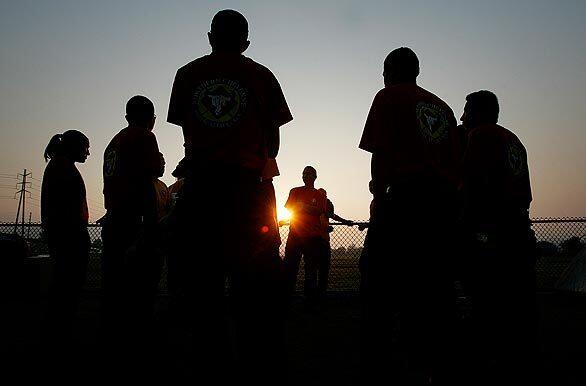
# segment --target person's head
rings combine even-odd
[[[306,186],[313,186],[314,183],[317,178],[317,172],[315,168],[311,166],[306,166],[303,171],[302,176],[303,181]]]
[[[166,162],[165,161],[164,155],[160,152],[159,153],[159,167],[158,172],[156,177],[161,177],[164,175]]]
[[[415,83],[420,71],[418,56],[409,48],[405,47],[401,47],[391,51],[385,59],[384,64],[384,70],[383,74],[385,86],[401,83]]]
[[[75,130],[68,130],[63,133],[54,135],[46,147],[44,154],[45,162],[56,157],[63,157],[72,161],[83,163],[89,155],[89,140],[82,132]]]
[[[149,99],[141,95],[136,95],[129,99],[126,105],[126,119],[129,125],[135,127],[144,128],[150,131],[153,129],[156,117],[154,113],[154,105]]]
[[[178,179],[185,178],[186,175],[188,170],[187,161],[184,157],[183,159],[179,161],[179,162],[175,168],[172,173],[172,176]]]
[[[240,13],[234,10],[227,9],[218,12],[212,19],[211,28],[208,37],[213,52],[228,52],[241,54],[249,47],[250,43],[248,40],[248,23],[245,17]]]
[[[485,90],[481,90],[470,94],[466,98],[466,102],[461,120],[464,126],[468,129],[476,127],[483,124],[495,124],[498,122],[499,108],[499,104],[497,96],[493,93]]]

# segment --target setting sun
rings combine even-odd
[[[288,221],[292,218],[292,214],[287,208],[283,207],[278,207],[277,210],[277,217],[279,221]]]

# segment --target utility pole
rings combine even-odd
[[[23,173],[18,175],[18,177],[22,177],[22,182],[18,182],[17,185],[20,185],[20,189],[15,194],[20,194],[18,207],[16,216],[15,227],[14,233],[17,233],[19,219],[19,215],[21,218],[21,232],[23,238],[25,235],[25,215],[26,209],[25,204],[26,198],[26,194],[31,192],[26,189],[30,184],[30,182],[27,182],[27,177],[31,177],[31,173],[27,173],[27,169],[24,169]]]
[[[27,232],[27,239],[31,240],[30,239],[30,236],[32,220],[32,212],[29,212],[29,216]]]

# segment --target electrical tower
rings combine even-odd
[[[20,195],[19,200],[15,223],[15,227],[14,232],[16,234],[18,229],[19,217],[21,218],[21,228],[22,226],[21,234],[23,238],[25,234],[25,223],[26,201],[26,195],[31,193],[27,188],[31,183],[27,181],[27,177],[31,177],[31,173],[27,173],[27,169],[24,169],[23,173],[16,176],[23,179],[16,184],[21,188],[15,193]]]

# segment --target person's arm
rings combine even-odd
[[[390,183],[390,178],[388,164],[386,161],[386,158],[383,153],[373,152],[371,159],[371,175],[372,193],[375,199],[384,195]]]
[[[275,159],[278,154],[280,146],[280,136],[279,127],[274,125],[269,125],[266,135],[266,139],[269,159]]]
[[[373,101],[366,120],[359,146],[359,148],[372,154],[371,159],[371,173],[372,179],[371,183],[372,187],[371,191],[376,198],[385,193],[389,183],[389,166],[387,161],[389,156],[390,148],[390,132],[393,128],[391,121],[388,117],[389,111],[393,106],[384,102],[383,94],[383,90],[378,92]]]
[[[183,126],[184,122],[184,117],[186,110],[186,100],[185,83],[182,76],[183,72],[182,69],[179,69],[176,74],[173,84],[168,109],[167,122],[174,124],[178,126]]]
[[[279,131],[280,127],[291,121],[293,118],[290,111],[279,83],[275,76],[268,70],[267,71],[268,82],[267,99],[268,119],[265,136],[269,158],[276,158],[278,154],[280,146],[280,135]]]
[[[341,223],[345,225],[354,225],[353,221],[345,219],[336,214],[335,215],[335,211],[333,203],[328,199],[327,202],[327,206],[326,211],[328,218],[332,219]]]

